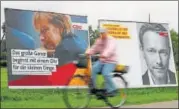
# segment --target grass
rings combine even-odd
[[[7,72],[5,68],[2,68],[1,71],[1,107],[4,108],[50,108],[64,108],[66,107],[64,103],[62,98],[63,94],[61,90],[51,89],[8,89],[7,86]],[[178,100],[178,87],[164,87],[160,88],[152,88],[128,89],[128,97],[126,102],[125,105],[138,104],[150,103],[155,102],[163,101]],[[94,98],[92,98],[90,103],[89,106],[90,107],[105,107],[106,105],[101,101]],[[84,102],[80,99],[77,101],[74,100],[75,103],[80,103]]]

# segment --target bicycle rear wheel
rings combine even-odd
[[[66,87],[63,91],[63,96],[64,102],[68,109],[69,108],[74,108],[78,109],[85,108],[88,106],[90,99],[91,98],[88,92],[89,88],[88,90],[88,85],[86,79],[86,77],[81,75],[77,75],[73,77],[71,82],[68,87]]]
[[[115,95],[110,97],[111,96],[107,96],[105,100],[104,98],[104,102],[107,103],[105,104],[113,108],[116,107],[120,107],[125,103],[127,96],[127,89],[128,85],[126,81],[123,77],[122,75],[116,73],[116,74],[113,75],[113,79],[115,84],[116,84],[117,88],[117,91]]]

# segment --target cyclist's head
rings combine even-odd
[[[107,29],[101,28],[99,30],[101,39],[102,38],[106,38],[108,33],[107,34]]]

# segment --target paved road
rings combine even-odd
[[[120,107],[123,108],[178,108],[178,100],[173,100],[175,101],[160,102],[156,103],[145,104],[139,105],[134,105],[126,106]]]

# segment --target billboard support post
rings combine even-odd
[[[5,21],[2,26],[3,35],[2,40],[4,39],[6,30],[5,31],[6,26],[5,28]]]
[[[4,38],[5,40],[6,32],[5,27],[6,29],[5,25],[5,21],[2,26],[2,29],[3,35],[0,41],[0,44],[2,47],[1,43],[2,45]],[[2,51],[2,48],[1,49]]]

